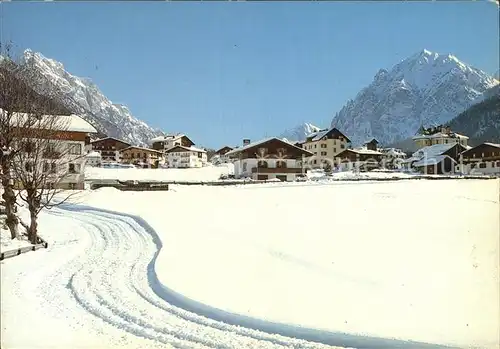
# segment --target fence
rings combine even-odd
[[[26,252],[35,251],[42,248],[48,248],[48,242],[39,237],[37,237],[37,243],[31,246],[27,246],[2,252],[0,254],[0,260],[4,260],[5,259],[14,257]]]

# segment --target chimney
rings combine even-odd
[[[250,139],[243,139],[243,146],[249,145],[250,143]]]

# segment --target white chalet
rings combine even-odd
[[[204,149],[200,149],[192,146],[188,147],[179,145],[177,145],[165,151],[166,161],[165,166],[173,168],[197,168],[205,166],[207,162],[207,153]]]

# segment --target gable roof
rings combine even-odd
[[[475,149],[486,145],[487,146],[488,146],[500,149],[500,144],[487,142],[485,142],[473,147],[471,147],[466,150],[462,152],[462,155],[468,155],[469,153],[474,151]]]
[[[339,156],[343,153],[346,152],[350,152],[358,154],[369,155],[383,155],[383,153],[378,151],[371,150],[364,148],[358,148],[354,149],[346,149],[344,150],[340,153],[335,156]]]
[[[452,148],[458,144],[456,143],[449,143],[447,144],[437,144],[429,146],[424,147],[418,150],[414,153],[413,152],[412,157],[424,157],[422,156],[431,157],[441,155]]]
[[[228,151],[234,150],[232,149],[234,148],[227,146],[225,146],[221,148],[215,152],[215,154],[219,154],[225,150],[228,149]]]
[[[150,140],[151,143],[159,142],[164,141],[170,140],[174,140],[174,141],[181,138],[185,138],[194,145],[195,144],[187,135],[180,133],[179,134],[171,135],[165,135],[156,137]]]
[[[413,164],[414,167],[420,167],[432,165],[436,165],[440,163],[446,159],[446,158],[450,159],[453,163],[457,162],[452,158],[446,155],[438,155],[430,158],[425,157],[418,161],[414,163]]]
[[[276,137],[269,137],[271,138],[266,138],[249,144],[244,146],[243,147],[234,149],[225,154],[228,155],[234,155],[243,152],[247,150],[264,144],[274,140],[279,142],[285,145],[286,146],[293,148],[304,154],[308,156],[312,156],[314,154],[302,148]]]
[[[163,154],[163,152],[149,148],[147,148],[136,146],[129,146],[129,147],[119,150],[119,152],[122,152],[128,150],[137,149],[139,150],[152,152],[156,153]]]
[[[372,139],[365,142],[364,144],[368,144],[372,143],[376,144],[380,143],[374,138],[372,138]]]
[[[180,151],[185,151],[202,152],[206,152],[206,150],[200,148],[192,147],[194,146],[189,147],[178,145],[175,146],[165,151],[166,153],[170,153]]]
[[[345,138],[347,142],[351,142],[349,138],[336,128],[334,127],[333,127],[329,129],[325,129],[314,132],[306,136],[306,140],[314,141],[318,141],[325,136],[328,136],[334,133],[338,133]]]
[[[97,133],[98,131],[88,122],[78,115],[74,114],[68,115],[42,115],[41,120],[39,125],[42,125],[43,130],[43,125],[50,126],[49,130],[62,131],[72,132],[91,133]],[[18,125],[22,127],[23,123],[29,121],[29,114],[25,113],[16,113],[18,112],[12,114],[10,121],[13,126]],[[50,118],[55,118],[60,119],[56,122],[49,122]],[[4,111],[0,108],[0,112]]]
[[[96,140],[90,141],[91,144],[94,143],[101,141],[107,140],[108,139],[116,141],[127,145],[131,146],[131,144],[125,141],[112,137],[105,137]]]

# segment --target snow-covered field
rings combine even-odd
[[[449,180],[430,181],[303,183],[224,187],[174,186],[167,192],[122,192],[112,189],[83,192],[78,199],[80,205],[72,205],[44,213],[40,222],[50,249],[32,252],[2,262],[2,348],[56,347],[118,347],[151,348],[155,347],[210,348],[317,348],[334,346],[364,348],[426,348],[425,344],[395,341],[408,340],[468,348],[498,348],[499,329],[499,180]],[[30,336],[22,335],[30,327]]]

